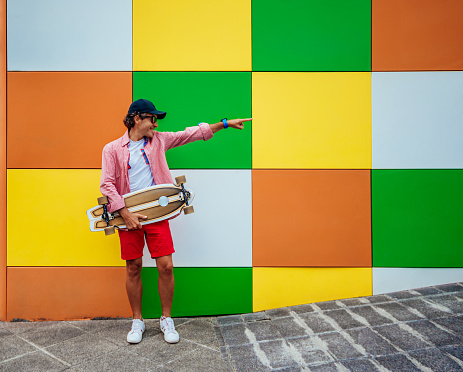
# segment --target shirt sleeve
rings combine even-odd
[[[117,191],[116,186],[116,164],[113,152],[109,146],[110,145],[106,145],[103,150],[102,157],[102,170],[100,184],[100,190],[103,195],[108,197],[109,200],[108,209],[109,212],[113,212],[122,208],[126,205],[123,198]]]
[[[191,127],[187,127],[184,131],[174,132],[160,132],[164,141],[166,150],[199,140],[208,140],[212,138],[213,134],[209,124],[205,123],[201,123],[197,126]]]

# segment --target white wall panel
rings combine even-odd
[[[463,282],[463,268],[373,268],[373,294],[381,294],[430,286],[458,282]]]
[[[132,71],[132,0],[7,0],[7,41],[8,71]]]
[[[374,169],[452,168],[463,168],[463,103],[463,72],[459,71],[451,72],[414,72],[372,73],[372,140],[373,156],[372,160]]]
[[[251,170],[176,170],[171,172],[173,176],[186,175],[187,182],[186,186],[192,189],[195,193],[195,198],[193,202],[195,213],[190,215],[181,215],[170,222],[176,252],[173,256],[175,267],[252,267],[252,193]],[[155,266],[155,260],[151,259],[146,245],[143,260],[143,266]]]

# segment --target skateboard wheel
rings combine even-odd
[[[99,205],[105,205],[109,203],[108,197],[106,196],[102,196],[97,199]]]
[[[107,235],[111,235],[115,233],[115,227],[113,226],[108,227],[104,228],[105,233],[106,237]]]
[[[179,176],[175,178],[175,181],[177,185],[182,185],[180,184],[186,183],[186,178],[183,174],[182,176]]]
[[[189,214],[194,213],[194,210],[193,206],[188,206],[183,209],[185,215]]]

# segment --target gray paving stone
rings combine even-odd
[[[4,322],[3,327],[14,334],[20,334],[24,332],[36,330],[45,327],[50,327],[51,324],[59,324],[63,322],[47,321],[42,321],[32,322],[28,321],[22,322],[16,322],[10,321],[12,322]]]
[[[116,350],[78,365],[72,367],[72,371],[87,371],[92,372],[96,371],[101,372],[128,371],[154,371],[159,372],[159,365],[145,358],[138,357],[129,351],[127,347],[123,347]]]
[[[152,337],[148,340],[144,340],[138,344],[128,344],[124,349],[130,352],[153,362],[158,365],[162,364],[163,365],[192,352],[199,351],[202,347],[192,342],[182,339],[177,344],[168,344],[160,334],[159,337]]]
[[[450,316],[450,317],[434,319],[433,321],[441,326],[454,332],[458,335],[457,336],[463,337],[463,317],[461,316]]]
[[[424,296],[432,295],[441,293],[443,292],[434,287],[426,287],[422,288],[415,289],[413,290]]]
[[[415,298],[417,299],[405,300],[399,302],[403,305],[411,308],[417,310],[427,318],[436,318],[443,317],[451,315],[451,313],[441,310],[435,307],[431,304],[425,301],[421,298]]]
[[[180,334],[182,339],[190,340],[203,345],[214,348],[219,351],[219,346],[213,324],[209,319],[205,318],[199,318],[191,321],[187,323],[182,324],[175,328]]]
[[[298,367],[298,364],[296,360],[294,360],[289,352],[289,348],[284,340],[277,340],[273,341],[258,342],[260,348],[267,358],[270,364],[270,368],[277,369],[285,367]]]
[[[341,307],[334,301],[325,301],[327,302],[322,302],[314,303],[314,305],[315,305],[323,311],[328,310],[333,310],[338,309]]]
[[[375,360],[390,371],[405,372],[421,372],[422,370],[413,364],[405,355],[401,354],[395,354],[391,355],[383,356],[375,358]]]
[[[356,329],[348,330],[346,332],[354,341],[357,344],[364,348],[367,353],[373,356],[377,356],[391,354],[400,352],[392,344],[381,337],[369,328],[360,328]]]
[[[346,306],[348,307],[365,305],[365,302],[361,301],[363,300],[359,298],[354,298],[350,299],[346,299],[338,300]]]
[[[119,347],[110,342],[92,334],[84,334],[65,341],[64,341],[49,347],[45,348],[51,354],[71,365],[79,364],[90,360],[100,355],[116,350]]]
[[[251,343],[250,342],[249,338],[245,335],[246,327],[244,323],[237,323],[239,324],[234,324],[222,326],[221,329],[225,344],[230,345],[238,345]]]
[[[341,334],[336,332],[322,334],[318,336],[321,340],[327,344],[329,352],[333,355],[338,359],[342,359],[357,358],[365,356],[359,351],[345,338]]]
[[[242,315],[231,315],[227,316],[222,316],[217,318],[220,325],[226,325],[239,323],[243,323],[243,318],[240,316]]]
[[[36,351],[38,349],[33,346],[15,335],[11,334],[12,335],[0,338],[0,362],[4,361],[11,358],[16,357],[20,355],[25,354]]]
[[[215,322],[212,320],[217,318],[211,317],[175,317],[171,319],[173,319],[176,327],[183,324],[187,323],[196,319],[201,319],[211,321],[211,323],[216,323],[217,325],[217,322]],[[148,319],[148,321],[153,320],[160,326],[160,319]]]
[[[317,313],[308,313],[306,314],[299,314],[299,316],[306,324],[315,334],[333,331],[336,329],[324,319],[321,314]]]
[[[271,372],[305,372],[306,370],[299,366],[288,366],[290,367],[274,368],[270,369]]]
[[[304,305],[299,305],[288,307],[289,310],[296,313],[296,314],[309,313],[315,311],[313,307],[309,304],[302,304]]]
[[[390,293],[388,293],[388,296],[394,299],[400,300],[404,299],[408,299],[413,298],[419,296],[419,294],[417,293],[413,293],[412,291],[408,291],[402,291]]]
[[[127,322],[115,321],[113,322],[109,322],[107,326],[102,326],[101,328],[94,331],[92,333],[97,336],[107,340],[119,346],[127,346],[127,335],[131,328],[132,321]],[[160,334],[160,331],[152,325],[148,324],[146,319],[145,324],[146,328],[143,334],[143,341],[145,341],[149,338],[156,334]]]
[[[261,311],[261,312],[245,314],[242,315],[243,320],[246,322],[258,321],[262,320],[266,320],[270,319],[268,315],[263,311]]]
[[[450,309],[453,313],[458,314],[462,314],[463,312],[463,301],[459,300],[457,297],[450,295],[444,295],[440,296],[433,296],[428,298],[428,300],[439,305],[445,306],[446,308]]]
[[[325,312],[324,315],[327,316],[332,319],[343,329],[349,329],[359,327],[363,327],[366,325],[362,323],[353,318],[353,316],[343,309],[339,309],[341,310],[334,310]]]
[[[308,365],[329,362],[334,359],[321,348],[326,346],[319,340],[315,337],[309,336],[304,336],[304,337],[288,339],[287,341],[291,348],[303,358],[304,362]]]
[[[386,311],[396,319],[399,321],[406,321],[417,320],[422,319],[422,317],[412,312],[400,303],[396,302],[388,302],[390,303],[377,304],[375,307]]]
[[[463,345],[458,345],[460,346],[448,346],[441,348],[442,351],[447,353],[453,356],[463,362]]]
[[[341,361],[341,364],[350,371],[355,372],[363,372],[380,371],[380,370],[371,360],[367,359],[357,359],[355,360],[349,360]]]
[[[211,317],[210,319],[212,324],[215,326],[219,326],[220,325],[218,321],[217,317]]]
[[[7,329],[3,327],[0,326],[0,339],[6,336],[10,336],[14,334],[13,333]]]
[[[296,322],[295,317],[287,317],[283,318],[278,318],[272,321],[274,325],[275,325],[279,332],[284,338],[293,337],[298,337],[302,336],[307,335],[306,329]]]
[[[380,325],[393,323],[391,320],[381,315],[376,311],[374,309],[372,306],[361,306],[359,307],[354,307],[350,308],[350,311],[364,318],[368,322],[370,326],[378,326]]]
[[[64,322],[50,322],[49,324],[35,329],[33,328],[23,331],[19,335],[23,338],[29,341],[38,346],[43,347],[49,346],[78,336],[83,334],[84,332],[80,329]]]
[[[184,355],[165,365],[167,368],[173,371],[184,372],[191,372],[195,371],[202,372],[227,372],[231,369],[223,359],[220,352],[211,350],[207,348],[201,348]]]
[[[247,323],[247,327],[253,334],[257,341],[273,340],[277,339],[281,339],[282,337],[278,330],[273,323],[269,320],[264,320],[266,321],[261,321],[257,322]]]
[[[424,336],[433,344],[439,347],[443,346],[452,345],[458,344],[462,342],[462,339],[450,333],[439,328],[433,324],[428,320],[422,320],[418,321],[408,322],[406,324],[420,334]]]
[[[380,303],[389,302],[393,301],[393,299],[385,295],[376,295],[374,296],[370,296],[365,298],[371,303],[374,304]]]
[[[227,349],[227,347],[223,346],[220,347],[220,351],[223,361],[224,359],[224,362],[229,369],[229,372],[234,372],[234,370],[232,366],[232,360]]]
[[[339,370],[338,364],[333,362],[332,362],[330,363],[329,363],[314,365],[309,366],[309,370],[311,371],[318,372],[338,372]]]
[[[8,360],[0,364],[0,371],[10,372],[25,371],[30,372],[34,372],[51,371],[49,372],[62,371],[70,368],[64,364],[40,351],[30,353],[18,358]]]
[[[235,367],[236,371],[245,372],[264,371],[268,371],[268,366],[264,365],[261,361],[256,354],[254,349],[254,345],[250,344],[245,345],[241,345],[233,346],[229,347],[230,354]]]
[[[413,334],[401,328],[396,324],[389,325],[372,328],[394,345],[405,351],[412,350],[420,349],[429,347],[430,345],[420,339]]]
[[[450,283],[452,284],[447,284],[435,286],[437,288],[442,291],[447,292],[463,292],[463,286],[460,285],[456,283]]]
[[[214,330],[218,344],[219,347],[221,347],[225,346],[225,342],[222,334],[220,326],[214,326]]]
[[[127,332],[129,332],[132,323],[132,319],[110,319],[106,320],[85,320],[71,321],[67,321],[67,323],[79,328],[87,332],[93,332],[116,325],[127,328]]]
[[[428,349],[410,352],[409,355],[416,359],[420,363],[425,366],[432,369],[434,371],[444,371],[446,372],[461,371],[463,368],[456,362],[436,348],[431,348],[433,349]]]
[[[291,315],[290,310],[286,307],[282,307],[284,308],[280,308],[267,310],[264,312],[272,319],[274,319],[282,317],[286,317]]]

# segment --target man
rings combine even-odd
[[[127,227],[126,231],[119,230],[121,249],[121,258],[126,260],[126,289],[133,315],[132,328],[127,337],[128,343],[140,343],[145,327],[141,312],[142,291],[141,272],[143,251],[145,240],[152,258],[156,260],[156,265],[159,273],[158,288],[161,301],[162,315],[160,319],[160,326],[166,342],[175,343],[180,340],[171,317],[171,310],[174,291],[174,283],[172,253],[174,249],[168,220],[142,226],[140,221],[148,217],[135,213],[131,213],[125,206],[122,195],[157,184],[173,183],[165,156],[166,150],[198,140],[209,140],[218,131],[225,128],[243,129],[243,123],[253,119],[226,119],[214,124],[201,123],[197,126],[187,128],[179,132],[157,132],[158,121],[166,116],[166,112],[157,110],[151,101],[144,99],[139,99],[131,104],[124,120],[127,130],[122,137],[106,145],[103,150],[100,190],[109,200],[108,208],[109,212],[117,211],[123,218]]]

